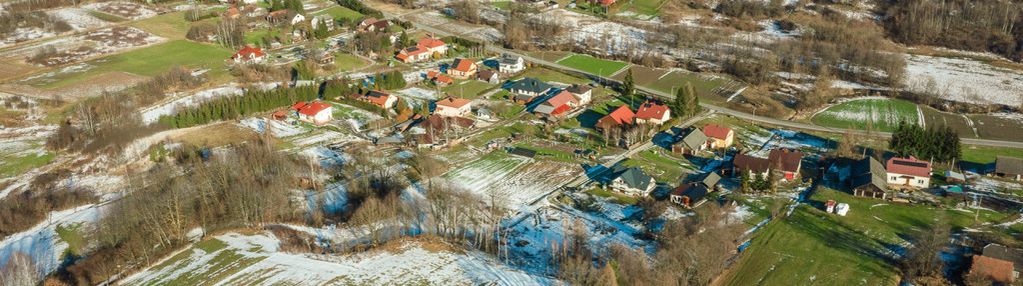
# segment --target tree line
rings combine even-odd
[[[1023,2],[1016,0],[907,0],[903,1],[880,1],[884,12],[883,23],[884,27],[893,40],[912,45],[934,45],[957,49],[992,52],[1017,61],[1023,60]]]
[[[949,126],[924,128],[918,125],[901,122],[893,133],[889,143],[889,149],[902,157],[913,156],[923,160],[936,160],[940,162],[950,162],[961,157],[962,151],[961,143],[958,133]]]
[[[248,90],[241,96],[224,97],[205,102],[194,108],[180,111],[173,115],[164,115],[159,118],[159,122],[164,125],[175,128],[181,128],[206,124],[211,122],[228,119],[237,119],[254,113],[267,111],[296,103],[300,101],[311,101],[319,98],[319,86],[304,86],[300,87],[267,90]]]

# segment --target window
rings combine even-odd
[[[892,176],[890,180],[897,180],[897,176]]]
[[[918,180],[918,184],[923,184],[924,182],[924,180],[920,179]]]

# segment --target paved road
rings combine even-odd
[[[699,103],[703,108],[723,114],[750,121],[781,127],[811,131],[838,133],[845,133],[845,129],[827,127],[806,123],[760,116],[706,103]],[[519,56],[530,62],[561,70],[569,71],[584,74],[592,78],[605,82],[620,83],[617,80],[596,75],[591,73],[537,58],[492,44],[487,44],[487,50],[496,53],[504,53]],[[1023,148],[1023,142],[982,139],[968,138],[961,138],[964,144],[998,147]],[[636,86],[637,90],[665,99],[673,99],[674,95],[661,91],[641,86]],[[452,33],[417,22],[412,22],[416,27],[438,35],[454,35]],[[850,130],[854,135],[890,138],[892,133],[886,132],[868,132],[860,130]],[[479,41],[486,40],[463,33],[462,37],[469,37]]]

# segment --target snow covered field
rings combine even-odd
[[[95,17],[86,10],[87,9],[67,7],[54,10],[47,11],[48,14],[66,22],[76,31],[84,30],[101,27],[107,24],[107,22]]]
[[[581,168],[571,164],[548,161],[538,161],[505,154],[501,151],[494,151],[499,153],[493,153],[482,158],[450,171],[444,176],[448,181],[457,186],[485,197],[495,195],[504,201],[504,206],[513,209],[528,203],[545,194],[554,190],[582,172]]]
[[[414,240],[399,242],[396,248],[348,255],[326,255],[283,252],[279,250],[280,241],[267,232],[250,235],[231,233],[221,235],[199,247],[188,249],[162,264],[129,277],[124,281],[125,285],[185,284],[200,282],[215,285],[337,285],[477,285],[486,284],[509,285],[549,285],[555,282],[545,278],[532,276],[522,271],[505,266],[488,255],[477,251],[450,250]]]
[[[86,205],[70,209],[50,212],[47,219],[31,229],[11,235],[0,242],[0,268],[4,267],[4,263],[15,253],[23,253],[30,256],[36,264],[36,268],[42,273],[47,274],[53,272],[61,265],[65,251],[68,247],[67,243],[61,240],[56,231],[57,226],[62,225],[67,226],[82,223],[90,223],[98,221],[101,212],[100,207],[93,205]]]
[[[917,92],[937,91],[944,99],[960,102],[998,104],[1013,106],[1018,106],[1023,103],[1023,72],[997,67],[975,60],[914,55],[907,55],[906,80],[907,89]]]

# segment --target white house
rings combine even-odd
[[[299,120],[319,125],[324,124],[332,120],[333,109],[331,105],[317,101],[309,103],[303,102],[298,102],[290,108],[297,113]]]
[[[619,173],[617,177],[611,181],[610,186],[613,190],[632,196],[648,195],[656,186],[655,180],[637,167],[630,167]]]
[[[434,54],[445,55],[448,48],[447,44],[441,40],[429,37],[427,37],[418,41],[416,45],[402,50],[395,56],[400,61],[406,63],[410,63],[426,61],[432,58]]]
[[[648,101],[641,105],[635,115],[635,119],[637,123],[646,123],[660,125],[670,120],[670,110],[667,106]]]
[[[931,166],[930,162],[924,161],[911,156],[908,158],[902,158],[894,157],[888,160],[886,164],[887,182],[889,187],[900,188],[925,188],[929,187],[929,183],[931,172]]]
[[[850,210],[850,206],[846,203],[839,203],[835,209],[835,213],[841,216],[846,216],[849,210]]]
[[[521,57],[508,54],[503,54],[499,60],[499,71],[503,73],[516,73],[521,71],[525,69],[525,65],[524,61]]]
[[[245,46],[237,52],[231,57],[234,63],[240,64],[245,63],[258,63],[264,60],[266,55],[260,48],[256,47],[249,46]]]
[[[463,117],[467,115],[471,112],[471,101],[466,99],[449,97],[444,99],[443,99],[436,102],[436,108],[434,112],[435,115],[454,117]]]
[[[334,19],[327,15],[320,15],[318,16],[314,16],[311,20],[311,26],[314,28],[319,26],[317,25],[325,25],[328,31],[333,31],[335,27]]]
[[[588,104],[591,100],[592,96],[592,88],[587,85],[575,84],[565,89],[573,95],[579,100],[580,104],[584,105]]]
[[[299,23],[304,22],[306,19],[306,17],[301,14],[297,14],[292,18],[291,22],[290,20],[291,25],[295,25]]]

